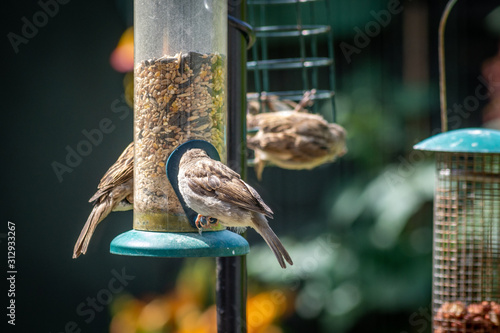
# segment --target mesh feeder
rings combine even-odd
[[[205,149],[212,158],[226,162],[227,100],[226,102],[227,6],[226,0],[215,0],[208,2],[193,0],[178,1],[134,1],[134,139],[135,145],[134,168],[134,206],[133,229],[115,238],[111,244],[111,253],[127,255],[173,257],[210,256],[230,256],[247,254],[250,248],[244,238],[226,230],[221,226],[206,230],[200,235],[191,218],[194,212],[183,205],[176,190],[176,176],[174,184],[167,176],[167,161],[180,146]]]
[[[500,332],[500,164],[500,131],[486,129],[472,128],[452,131],[436,135],[415,145],[414,149],[435,152],[436,162],[436,174],[434,208],[433,273],[433,302],[434,332],[444,333],[449,332]]]
[[[444,41],[446,23],[451,10],[458,0],[449,0],[441,17],[438,38],[441,126],[442,133],[427,139],[415,145],[414,149],[426,151],[434,151],[436,156],[436,172],[433,232],[433,286],[432,291],[433,333],[459,332],[464,333],[480,332],[485,333],[500,332],[500,131],[480,128],[461,129],[448,132]]]

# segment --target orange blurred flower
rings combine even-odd
[[[110,57],[110,62],[112,66],[116,71],[124,73],[132,71],[134,66],[134,42],[133,27],[129,27],[122,35],[119,41],[117,46],[112,53]]]
[[[202,260],[192,260],[187,262],[179,274],[175,289],[164,295],[155,296],[149,301],[138,300],[130,296],[123,296],[116,299],[112,305],[112,321],[110,327],[110,333],[158,333],[163,332],[186,333],[217,333],[216,308],[208,299],[213,297],[215,281],[213,266],[210,261]],[[249,296],[247,302],[247,327],[248,333],[283,333],[282,329],[276,325],[279,319],[293,312],[293,296],[278,289],[263,291]]]

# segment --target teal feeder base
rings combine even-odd
[[[115,237],[110,245],[110,252],[114,254],[134,256],[161,257],[217,257],[240,256],[249,253],[249,243],[241,236],[228,230],[204,232],[201,235],[195,232],[181,233],[159,232],[154,232],[134,230],[130,230]]]

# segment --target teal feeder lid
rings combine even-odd
[[[500,153],[500,131],[496,130],[480,128],[470,128],[466,129],[460,129],[438,134],[422,141],[414,146],[413,148],[417,150],[431,151],[448,152],[477,153]]]
[[[136,256],[161,257],[224,257],[246,255],[249,251],[249,245],[245,238],[229,230],[209,231],[198,232],[194,222],[198,214],[187,206],[179,192],[178,187],[177,176],[181,157],[188,149],[197,148],[205,150],[210,157],[216,160],[220,160],[219,154],[213,145],[206,141],[200,140],[191,140],[177,147],[170,155],[166,164],[166,170],[168,178],[174,190],[177,195],[190,224],[194,227],[192,232],[168,232],[133,230],[128,231],[115,237],[110,244],[110,252],[114,254]]]

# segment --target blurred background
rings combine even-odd
[[[296,265],[283,271],[255,231],[247,232],[251,248],[248,258],[248,332],[431,332],[431,308],[432,205],[434,166],[432,155],[413,152],[412,145],[440,131],[437,47],[437,29],[446,1],[329,0],[328,13],[317,13],[332,26],[334,38],[337,122],[348,130],[348,153],[338,161],[310,171],[291,171],[268,167],[259,183],[252,168],[248,167],[248,181],[276,213],[272,225],[292,256]],[[117,235],[132,228],[132,212],[113,213],[99,227],[92,240],[87,254],[73,261],[72,249],[92,206],[88,202],[103,174],[132,139],[133,113],[125,101],[123,80],[126,75],[111,66],[110,57],[125,30],[133,24],[132,1],[39,1],[6,2],[2,17],[4,69],[2,88],[4,119],[0,122],[3,146],[0,246],[5,264],[7,260],[7,221],[16,223],[16,324],[8,332],[215,332],[214,259],[158,259],[115,256],[109,253],[109,242]],[[498,127],[498,113],[494,98],[486,98],[485,91],[495,86],[499,63],[500,2],[460,0],[451,13],[447,27],[446,49],[450,129],[478,126]],[[377,22],[377,13],[393,6],[399,10],[365,43],[358,37]],[[84,148],[87,133],[103,126],[108,123],[101,139]],[[269,44],[269,53],[286,57],[287,44]],[[278,10],[267,18],[277,24],[284,20]],[[69,153],[81,148],[87,155],[68,158]]]

